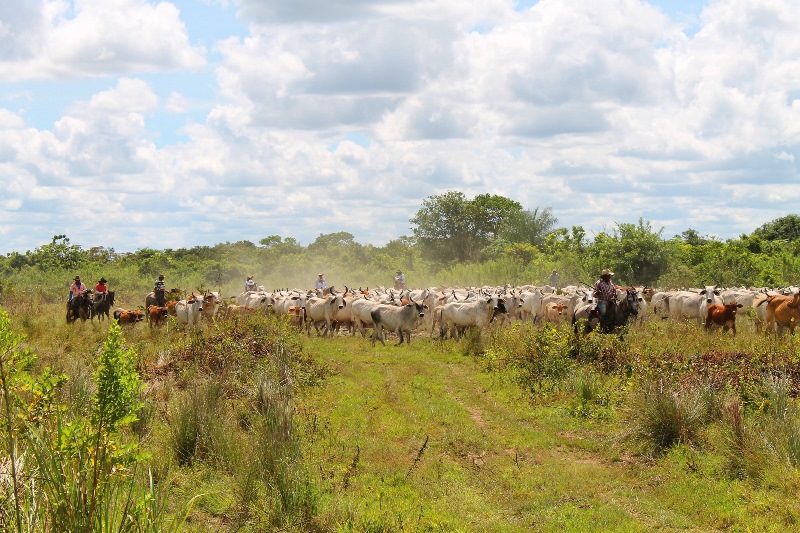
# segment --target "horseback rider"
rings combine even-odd
[[[80,296],[89,290],[88,286],[80,281],[80,277],[76,276],[73,283],[70,287],[68,306],[72,313],[73,318],[78,316],[78,297]]]
[[[163,274],[159,274],[158,278],[155,282],[154,287],[154,295],[156,300],[156,304],[161,307],[166,306],[166,289]]]
[[[256,286],[252,275],[249,275],[245,283],[244,290],[246,292],[251,292],[256,290]]]
[[[397,290],[402,290],[406,288],[405,281],[405,277],[401,270],[397,270],[394,279],[394,288]]]
[[[95,287],[94,292],[95,290],[95,301],[100,301],[104,300],[107,294],[107,285],[106,287],[107,280],[103,277],[101,277],[98,283]]]
[[[616,301],[616,287],[610,278],[615,274],[607,268],[602,271],[600,278],[594,285],[593,295],[596,302],[596,308],[599,314],[601,329],[606,329],[606,316],[611,303]]]

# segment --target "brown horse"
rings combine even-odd
[[[91,318],[92,308],[92,291],[87,291],[72,299],[72,302],[67,302],[67,309],[66,320],[68,324],[75,322],[79,317],[83,323],[84,321]]]

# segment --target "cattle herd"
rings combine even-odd
[[[549,286],[506,286],[499,287],[460,288],[436,287],[401,291],[383,288],[363,289],[287,290],[267,291],[262,288],[226,298],[230,302],[223,306],[218,292],[192,293],[180,299],[180,291],[173,290],[166,306],[155,305],[152,293],[146,296],[144,310],[115,309],[113,316],[122,324],[132,325],[145,319],[151,328],[164,326],[172,315],[178,324],[194,327],[220,313],[228,317],[264,313],[282,316],[310,336],[313,329],[319,336],[331,337],[345,332],[366,338],[368,329],[372,329],[371,342],[385,343],[385,331],[396,333],[400,344],[410,343],[412,333],[419,330],[441,338],[459,337],[469,328],[484,328],[493,323],[504,324],[519,322],[560,324],[566,322],[587,332],[598,322],[591,286],[567,286],[557,290]],[[737,323],[752,322],[757,330],[778,331],[788,328],[793,333],[800,316],[800,291],[795,287],[780,289],[753,289],[707,286],[703,288],[660,292],[646,287],[617,287],[617,308],[625,310],[622,322],[640,322],[649,318],[696,321],[707,329],[718,329],[736,334]]]

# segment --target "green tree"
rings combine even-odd
[[[77,268],[81,263],[84,258],[84,254],[80,246],[70,244],[70,240],[67,236],[62,234],[53,236],[51,243],[42,246],[34,250],[29,259],[30,263],[40,266],[44,270],[55,268],[65,270],[69,270]]]
[[[668,263],[667,249],[661,236],[664,228],[654,232],[650,222],[644,222],[640,217],[638,224],[618,223],[611,234],[604,232],[600,233],[592,244],[588,246],[587,263],[588,271],[598,273],[604,268],[611,268],[616,274],[618,279],[626,283],[652,285],[666,270]]]
[[[521,210],[508,216],[506,224],[501,232],[501,236],[508,241],[512,243],[528,244],[541,248],[545,245],[546,239],[549,234],[553,232],[558,221],[556,217],[552,214],[552,210],[549,206],[542,209],[538,207],[532,210]]]
[[[800,240],[800,215],[790,214],[767,223],[754,230],[753,235],[768,241],[780,240],[793,241]]]
[[[449,191],[443,194],[430,196],[423,201],[423,206],[410,220],[414,237],[429,256],[440,261],[448,262],[477,260],[485,246],[493,240],[498,238],[503,228],[512,217],[517,215],[522,208],[519,203],[504,197],[496,195],[483,194],[470,201],[460,191]]]

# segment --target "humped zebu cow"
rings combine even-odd
[[[410,344],[411,334],[419,322],[424,316],[425,305],[412,300],[408,304],[401,306],[397,306],[381,304],[373,308],[371,312],[371,317],[374,324],[372,339],[371,338],[373,347],[377,338],[385,346],[383,330],[387,329],[396,333],[400,339],[398,345],[402,345],[405,339],[406,344]]]

